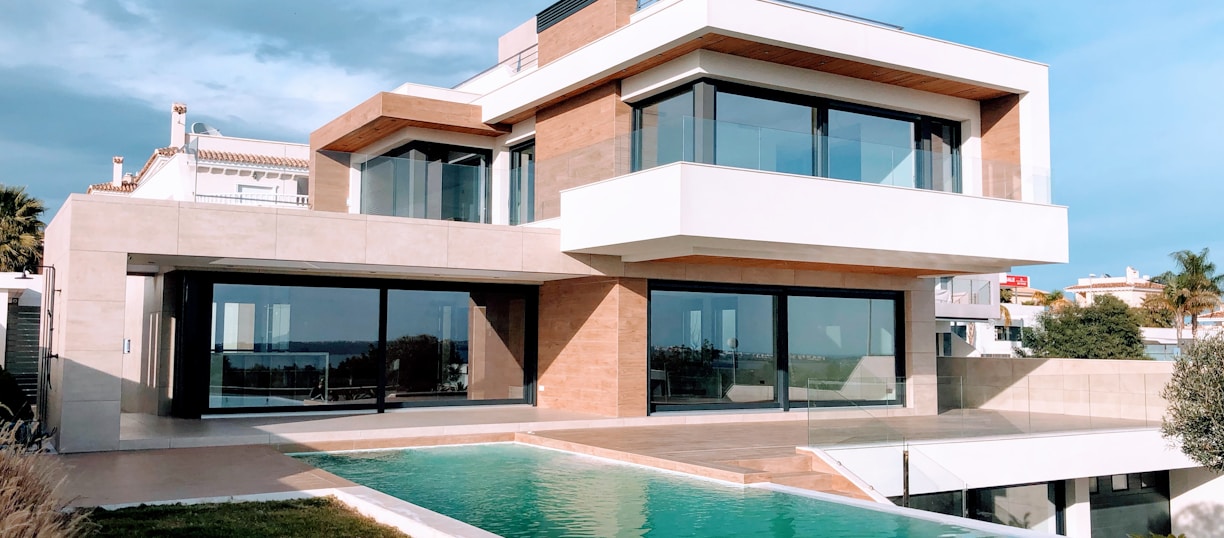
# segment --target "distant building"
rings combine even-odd
[[[87,189],[89,194],[138,198],[270,207],[306,208],[308,204],[309,146],[304,144],[227,137],[215,128],[203,123],[195,123],[188,130],[186,120],[186,106],[176,102],[172,107],[170,145],[154,150],[139,172],[124,173],[124,159],[120,155],[113,158],[113,175],[111,181],[92,185]]]
[[[1034,293],[1045,291],[1030,287],[1028,277],[999,273],[979,275],[966,275],[938,278],[935,290],[937,329],[937,352],[940,357],[1015,357],[1020,346],[1022,328],[1035,326],[1038,315],[1046,311],[1047,307],[1035,304]],[[1010,300],[1004,301],[1002,295],[1003,290],[1011,290]]]
[[[1144,298],[1151,295],[1157,295],[1163,293],[1164,286],[1151,280],[1149,275],[1140,275],[1138,271],[1128,266],[1124,277],[1112,277],[1107,274],[1102,276],[1090,275],[1086,278],[1080,278],[1076,285],[1066,287],[1064,291],[1075,296],[1076,304],[1083,306],[1091,304],[1096,295],[1113,295],[1132,307],[1137,307],[1141,305]]]

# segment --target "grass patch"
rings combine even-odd
[[[183,538],[266,538],[278,537],[327,538],[406,538],[405,534],[394,528],[380,524],[352,510],[333,498],[311,498],[301,500],[184,505],[141,506],[110,511],[94,510],[89,517],[94,529],[84,535],[92,537],[152,537],[173,536]]]

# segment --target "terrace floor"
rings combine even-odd
[[[797,447],[811,445],[827,448],[907,440],[946,440],[1153,428],[1143,421],[999,411],[967,410],[922,417],[875,417],[820,410],[810,422],[806,411],[671,414],[629,419],[614,419],[521,406],[498,406],[439,409],[418,409],[378,414],[235,418],[185,420],[126,414],[123,424],[124,451],[62,455],[67,469],[62,491],[77,507],[274,493],[352,486],[349,482],[285,456],[284,452],[397,447],[503,441],[518,441],[743,483],[769,481],[813,489],[813,467],[794,467]]]

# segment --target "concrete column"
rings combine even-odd
[[[68,263],[59,269],[57,277],[62,285],[55,318],[59,377],[54,396],[57,400],[59,413],[57,448],[62,452],[77,452],[118,450],[119,442],[127,257],[124,253],[74,250],[68,254]]]
[[[1067,481],[1065,518],[1066,528],[1066,536],[1073,537],[1091,538],[1091,514],[1089,500],[1089,478],[1079,478]]]
[[[907,406],[912,408],[917,415],[935,415],[938,411],[938,392],[935,343],[935,325],[934,279],[915,279],[904,293],[904,312],[905,318],[902,325],[905,335],[906,376],[909,381],[909,387]]]

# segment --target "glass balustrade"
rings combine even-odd
[[[361,197],[360,212],[366,214],[470,222],[489,223],[489,167],[481,165],[449,164],[443,161],[396,157],[353,155],[353,161],[361,176]]]

